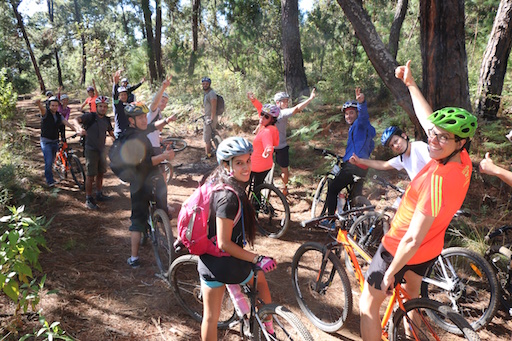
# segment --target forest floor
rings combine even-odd
[[[166,283],[155,276],[156,269],[150,245],[142,247],[140,251],[142,266],[138,269],[132,269],[126,263],[130,250],[129,226],[130,208],[129,188],[108,170],[105,178],[104,191],[114,199],[101,204],[99,211],[92,211],[85,208],[85,194],[76,187],[70,178],[59,182],[53,189],[45,189],[43,171],[44,165],[39,146],[39,120],[35,107],[29,99],[18,103],[19,113],[27,116],[25,130],[35,151],[27,161],[40,175],[35,184],[40,186],[40,196],[30,211],[53,219],[45,236],[48,248],[41,256],[40,262],[47,279],[39,307],[49,322],[60,321],[63,330],[76,340],[200,340],[200,325],[184,312]],[[292,214],[292,221],[289,230],[281,240],[258,237],[254,247],[256,252],[274,257],[278,264],[277,270],[266,275],[269,283],[274,301],[285,305],[298,315],[316,340],[359,340],[358,291],[353,289],[354,309],[345,328],[333,334],[324,333],[312,325],[298,307],[291,285],[291,262],[296,249],[306,241],[324,241],[326,232],[302,229],[298,222],[308,218],[314,186],[311,180],[311,185],[291,186],[288,198]],[[181,204],[195,189],[204,172],[215,167],[215,161],[201,161],[204,151],[201,135],[195,136],[176,128],[177,133],[186,137],[189,147],[177,154],[173,164],[178,165],[175,176],[168,188],[168,200],[175,210],[175,217]],[[512,333],[512,321],[500,310],[489,326],[479,332],[482,340],[510,340]],[[311,177],[316,162],[320,160],[319,156],[311,159],[311,163],[290,170],[294,176]],[[14,308],[4,297],[0,297],[1,322],[3,328]],[[24,319],[24,332],[32,332],[40,327],[36,315],[27,315]],[[219,340],[238,340],[238,331],[238,330],[219,331]],[[331,139],[346,139],[347,127],[340,127]],[[81,150],[75,138],[69,144],[76,150]],[[77,115],[78,105],[72,104],[72,111]],[[10,335],[5,340],[14,340],[19,337]],[[49,294],[49,290],[57,290],[57,294]],[[224,137],[232,134],[224,130]],[[177,223],[173,218],[172,225]]]

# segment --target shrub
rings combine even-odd
[[[0,89],[3,89],[0,92],[0,126],[3,125],[3,122],[11,119],[15,116],[16,110],[17,93],[13,89],[12,83],[7,80],[6,71],[3,67],[0,71]]]

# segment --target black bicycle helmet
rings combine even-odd
[[[224,161],[230,162],[234,157],[246,154],[251,154],[253,151],[253,147],[251,143],[247,139],[240,137],[229,137],[221,142],[218,146],[216,154],[219,165]]]
[[[148,107],[143,103],[141,102],[135,102],[137,103],[132,103],[124,107],[125,114],[129,117],[133,117],[134,118],[137,116],[143,115],[148,113],[149,111]]]
[[[381,137],[381,144],[386,147],[388,146],[392,136],[394,135],[401,136],[403,132],[402,131],[401,129],[396,126],[391,126],[387,128],[386,128]]]

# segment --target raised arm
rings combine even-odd
[[[482,159],[479,166],[480,172],[486,174],[498,177],[500,179],[510,186],[512,186],[512,172],[505,169],[494,164],[490,156],[489,152],[487,152],[484,159]]]
[[[262,104],[255,96],[252,92],[247,92],[247,96],[248,98],[251,102],[257,111],[259,115],[260,114],[263,106]]]
[[[40,99],[36,99],[34,103],[37,105],[39,110],[42,117],[44,117],[46,113],[46,109],[44,105],[42,103]]]
[[[138,83],[132,86],[127,88],[127,91],[131,93],[133,91],[139,88],[145,81],[146,80],[144,76],[143,79]]]
[[[293,107],[293,114],[295,114],[304,110],[307,105],[316,97],[316,90],[314,87],[311,92],[310,97],[306,100]]]
[[[170,85],[170,82],[172,78],[172,76],[169,76],[165,78],[158,92],[156,93],[150,106],[150,110],[153,111],[155,111],[157,109],[164,92],[165,92],[166,88]]]
[[[425,132],[433,126],[427,119],[430,114],[432,114],[433,110],[422,94],[414,79],[410,68],[411,60],[408,60],[405,66],[400,66],[395,69],[395,75],[398,79],[402,80],[407,87],[410,93],[411,98],[413,103],[414,110],[417,117]]]
[[[118,98],[118,93],[117,91],[118,85],[120,78],[121,70],[118,70],[113,74],[112,79],[113,84],[112,93],[112,97],[115,102]]]
[[[94,79],[92,79],[93,86],[94,90],[94,96],[97,96],[95,97],[99,96],[99,93],[97,89],[96,84]]]

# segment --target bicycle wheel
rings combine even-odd
[[[198,260],[199,257],[195,255],[184,255],[175,259],[171,265],[169,273],[169,281],[173,291],[179,303],[194,320],[201,322],[202,320],[203,305],[200,278],[197,270]],[[221,308],[221,313],[218,324],[218,328],[223,329],[227,329],[231,323],[235,320],[236,316],[235,310],[228,293],[226,291]]]
[[[327,205],[326,201],[328,186],[328,177],[324,176],[320,181],[317,187],[313,200],[311,210],[311,218],[319,217],[325,215],[327,209]]]
[[[75,182],[81,190],[85,190],[85,178],[86,178],[84,170],[79,158],[76,155],[72,154],[70,158],[68,160],[70,164],[70,170],[73,178]]]
[[[321,264],[326,251],[324,245],[314,242],[308,242],[299,247],[293,258],[292,265],[292,279],[293,287],[299,305],[302,310],[310,321],[318,328],[326,332],[335,332],[341,328],[351,313],[352,309],[352,295],[351,286],[347,275],[339,259],[336,255],[330,252],[325,265]]]
[[[269,318],[272,318],[275,335],[276,336],[270,337],[270,340],[296,340],[313,341],[313,338],[307,329],[302,323],[297,316],[285,307],[275,304],[267,304],[258,309],[258,316],[261,321],[269,320]],[[262,328],[258,325],[258,336],[255,340],[267,340]]]
[[[255,188],[251,198],[253,206],[255,207],[258,226],[262,234],[271,238],[280,238],[285,234],[289,225],[290,217],[290,209],[285,196],[274,185],[263,183]]]
[[[61,154],[59,153],[57,153],[53,167],[53,168],[58,175],[60,179],[64,179],[67,178],[67,175],[65,162]]]
[[[222,141],[222,137],[221,139],[220,135],[217,134],[213,136],[212,141],[212,147],[215,151],[216,150]]]
[[[476,331],[489,323],[494,316],[497,308],[499,289],[495,274],[491,266],[481,255],[469,250],[457,247],[444,249],[441,254],[442,264],[439,259],[428,269],[422,283],[421,290],[422,297],[436,300],[450,307],[465,318]],[[456,326],[443,322],[440,316],[438,320],[443,328],[453,333],[459,332]],[[447,270],[444,276],[443,266]]]
[[[152,245],[154,252],[156,262],[161,274],[166,276],[172,263],[176,256],[173,245],[174,241],[171,225],[168,215],[161,209],[156,209],[152,215],[154,231]]]
[[[348,233],[361,248],[371,256],[373,257],[381,242],[382,237],[389,227],[389,218],[386,214],[369,211],[357,218],[351,226]]]
[[[167,137],[162,141],[165,146],[167,147],[171,147],[174,151],[174,152],[178,152],[183,150],[187,147],[187,143],[184,139],[172,137]]]
[[[405,310],[397,309],[391,322],[390,329],[390,341],[413,340],[451,340],[462,339],[476,341],[480,339],[469,323],[460,315],[454,312],[450,307],[439,302],[423,298],[408,300],[404,305]],[[459,338],[449,333],[444,329],[439,327],[438,322],[431,319],[431,316],[435,316],[440,319],[445,323],[452,325],[463,337]],[[409,314],[414,312],[415,317],[411,318]]]
[[[169,162],[167,162],[163,164],[164,175],[166,184],[170,184],[171,181],[173,176],[173,168],[171,163]]]

